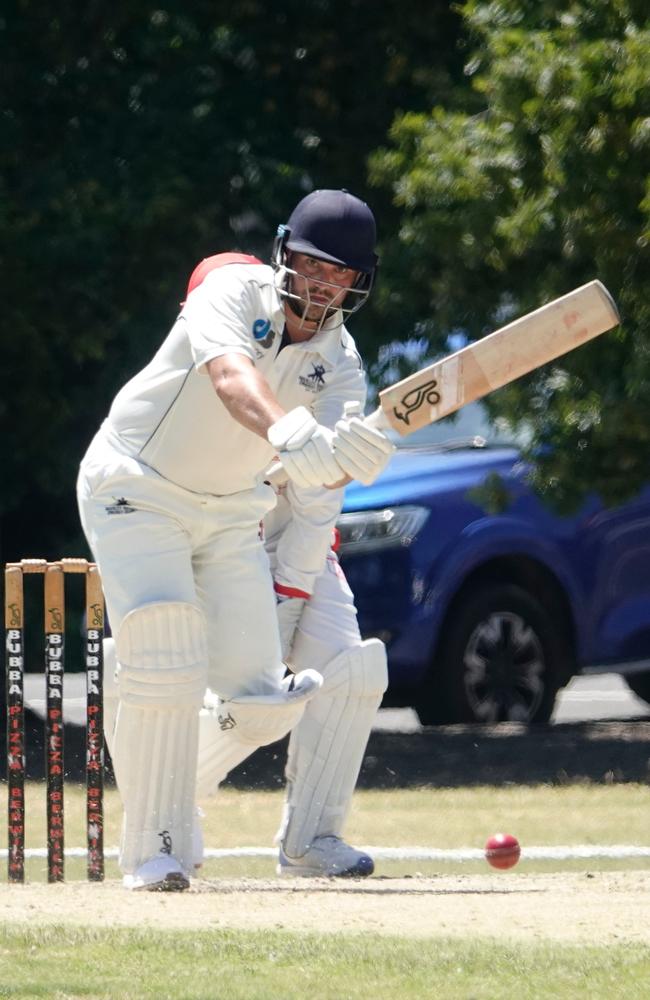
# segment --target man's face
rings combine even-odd
[[[290,255],[289,268],[297,273],[291,277],[291,290],[294,295],[298,296],[303,304],[302,321],[308,324],[319,324],[335,312],[342,303],[348,290],[355,284],[359,272],[350,268],[318,259],[302,253],[295,252]],[[292,301],[291,307],[294,312],[299,312],[299,306]]]

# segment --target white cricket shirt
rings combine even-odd
[[[281,405],[288,410],[300,405],[308,407],[317,421],[331,428],[342,415],[345,402],[365,399],[365,380],[362,365],[353,340],[343,325],[330,324],[309,341],[280,348],[285,319],[270,265],[233,263],[212,270],[190,294],[176,322],[150,363],[126,384],[116,396],[102,430],[115,448],[152,468],[164,478],[190,491],[222,495],[253,488],[275,455],[270,444],[235,421],[218,398],[205,367],[208,360],[236,352],[250,358],[268,382]]]

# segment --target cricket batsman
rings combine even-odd
[[[342,487],[351,477],[370,483],[389,460],[393,447],[384,435],[346,414],[346,404],[363,402],[365,387],[362,366],[344,320],[367,301],[377,267],[374,217],[366,204],[345,191],[320,190],[302,199],[277,237],[271,266],[239,260],[211,269],[189,295],[173,327],[152,360],[121,389],[83,459],[77,483],[81,521],[102,576],[117,658],[117,713],[110,745],[125,816],[119,858],[126,889],[186,890],[196,859],[195,806],[197,790],[213,787],[257,747],[273,742],[297,726],[314,697],[347,698],[354,686],[346,641],[332,663],[315,652],[319,634],[306,614],[324,570],[311,569],[314,591],[284,582],[291,535],[282,534],[275,556],[276,592],[258,525],[276,505],[277,494],[264,480],[264,471],[277,456],[289,478],[286,492],[295,512],[309,508],[311,490],[323,498],[320,551],[325,554]],[[306,812],[290,789],[279,867],[299,874],[355,867],[354,852],[338,837],[349,777],[309,774],[290,753],[291,785],[310,789],[317,808]],[[293,632],[292,665],[323,660],[324,676],[311,665],[285,677],[278,613],[285,638]],[[385,687],[385,661],[382,668],[369,668],[369,686]],[[302,744],[313,759],[317,755],[312,728]],[[309,635],[315,641],[311,651],[299,651]]]

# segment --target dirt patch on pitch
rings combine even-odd
[[[0,895],[0,923],[79,924],[97,928],[134,926],[162,930],[281,929],[317,933],[358,932],[416,937],[471,936],[497,937],[501,940],[556,941],[566,943],[603,944],[633,941],[650,944],[650,924],[647,919],[650,884],[650,871],[554,874],[503,873],[423,878],[374,878],[364,881],[338,882],[323,880],[289,882],[255,879],[196,881],[189,892],[180,894],[127,893],[117,882],[11,886]]]

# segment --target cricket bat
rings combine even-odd
[[[570,351],[619,324],[620,316],[612,296],[599,280],[593,280],[525,315],[462,349],[409,376],[379,393],[380,406],[364,418],[365,424],[383,430],[394,430],[405,436],[456,411],[465,405],[480,398]],[[265,478],[274,485],[287,480],[280,463],[275,463]]]
[[[570,351],[612,328],[620,322],[618,310],[611,295],[599,280],[592,281],[548,303],[380,392],[380,406],[364,419],[368,425],[381,429],[393,429],[403,436],[436,421]]]

